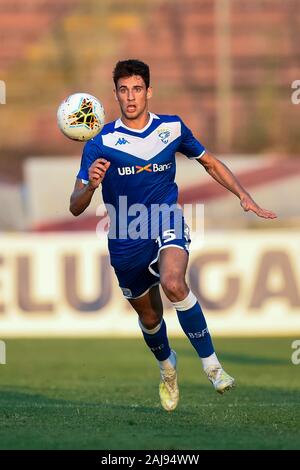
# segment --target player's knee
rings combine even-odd
[[[161,279],[161,285],[167,297],[173,302],[179,301],[186,297],[188,293],[188,289],[184,280],[180,277],[178,277],[173,275],[169,275],[167,276],[163,276]]]
[[[146,315],[140,315],[140,320],[143,326],[148,330],[152,330],[156,328],[160,323],[162,318],[155,314],[148,314]]]

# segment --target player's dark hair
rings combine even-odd
[[[130,77],[134,75],[138,75],[142,77],[145,83],[147,90],[150,84],[150,70],[148,65],[143,62],[139,60],[133,59],[129,59],[127,60],[119,61],[116,65],[113,72],[113,78],[116,89],[119,78],[123,78]]]

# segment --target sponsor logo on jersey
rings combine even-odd
[[[160,140],[165,144],[167,144],[169,142],[169,138],[171,134],[170,130],[168,129],[161,128],[157,130]]]
[[[143,171],[152,172],[151,165],[152,164],[147,164],[147,165],[143,167],[143,166],[136,165],[135,167],[136,169],[136,174],[137,174]]]
[[[171,168],[172,164],[172,162],[167,162],[169,163],[159,164],[155,163],[151,164],[148,164],[144,166],[137,165],[122,167],[118,167],[118,172],[120,176],[137,174],[143,172],[143,171],[151,173],[153,172],[153,173],[165,171]]]
[[[131,143],[130,142],[124,138],[119,138],[115,144],[115,146],[119,145],[123,145]]]

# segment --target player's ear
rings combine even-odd
[[[114,95],[116,101],[118,101],[116,89],[114,87],[113,91]]]
[[[153,90],[152,87],[148,87],[147,92],[147,99],[148,99],[152,98],[153,94]]]

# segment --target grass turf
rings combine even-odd
[[[294,338],[233,338],[216,338],[214,342],[224,368],[237,379],[237,389],[220,396],[216,393],[204,375],[196,354],[186,338],[171,340],[172,347],[177,351],[179,362],[178,367],[181,398],[178,408],[175,412],[167,413],[160,407],[158,396],[158,367],[141,339],[6,339],[7,365],[0,365],[0,449],[104,449],[108,450],[125,449],[163,450],[202,449],[300,449],[300,367],[291,363],[291,343]]]

